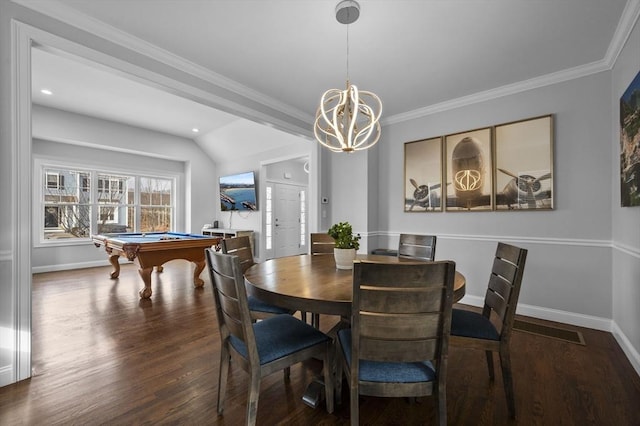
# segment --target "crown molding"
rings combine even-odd
[[[123,47],[141,55],[152,58],[161,63],[194,76],[214,85],[284,114],[305,122],[313,122],[313,117],[287,104],[241,84],[231,79],[185,59],[168,51],[78,11],[57,0],[40,1],[34,0],[10,0],[15,3],[39,13],[43,14]]]
[[[483,102],[555,84],[601,72],[611,69],[604,60],[600,61],[538,77],[470,95],[435,104],[404,113],[394,115],[386,118],[381,124],[386,125],[395,124],[406,121],[424,117],[433,114],[463,107],[473,104]]]
[[[145,56],[151,57],[164,64],[192,75],[217,86],[284,114],[305,122],[313,122],[313,117],[291,106],[169,52],[96,19],[75,10],[57,0],[42,1],[32,0],[10,0],[15,3],[58,20],[105,39]],[[640,14],[640,0],[628,0],[606,54],[602,60],[489,90],[427,106],[403,113],[387,117],[381,121],[381,125],[389,125],[420,118],[434,114],[531,90],[606,71],[611,70],[624,46]]]
[[[628,0],[624,10],[606,54],[604,60],[608,65],[611,70],[630,35],[637,21],[640,14],[640,0]]]
[[[628,0],[605,56],[602,60],[523,81],[451,100],[428,106],[404,113],[388,117],[381,122],[384,126],[424,117],[433,114],[495,99],[502,97],[583,77],[612,69],[617,59],[633,29],[640,13],[640,0]]]

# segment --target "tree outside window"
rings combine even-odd
[[[53,167],[42,165],[43,184],[42,189],[42,200],[43,222],[42,235],[45,240],[88,238],[94,233],[173,231],[174,178],[168,178],[128,175]]]
[[[90,179],[88,172],[75,170],[55,169],[45,169],[44,200],[44,219],[45,239],[56,238],[87,238],[90,234],[91,214],[90,195],[87,191],[83,191],[79,184],[81,181]]]
[[[140,228],[141,232],[150,232],[154,231],[163,232],[170,231],[172,227],[173,208],[172,203],[173,196],[172,191],[172,181],[168,179],[142,177],[140,180],[140,205],[141,217]]]

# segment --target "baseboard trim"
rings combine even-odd
[[[633,346],[627,337],[618,326],[615,320],[612,324],[612,333],[614,337],[620,346],[632,365],[638,375],[640,376],[640,354]]]
[[[2,387],[10,384],[15,382],[16,380],[13,373],[14,371],[14,366],[11,364],[8,365],[0,367],[0,387]]]
[[[604,331],[612,332],[612,320],[604,318],[564,311],[557,310],[519,303],[516,312],[517,314],[545,320],[551,321]],[[484,298],[476,296],[467,295],[460,301],[462,303],[478,307],[482,307],[484,303]]]
[[[613,320],[586,315],[523,304],[518,304],[516,312],[518,314],[551,321],[604,331],[611,333],[623,351],[639,376],[640,374],[640,354],[634,347],[625,334]],[[471,306],[482,307],[484,303],[484,298],[473,296],[465,296],[460,302]]]
[[[40,273],[62,271],[66,270],[81,269],[95,267],[109,266],[110,264],[104,260],[99,260],[101,261],[96,261],[77,263],[68,264],[48,265],[36,267],[32,267],[32,273]]]

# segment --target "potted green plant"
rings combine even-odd
[[[353,261],[356,257],[356,253],[359,248],[359,241],[362,236],[353,234],[352,225],[348,222],[341,222],[335,224],[328,230],[328,234],[335,240],[334,256],[336,263],[336,267],[339,269],[353,269]]]

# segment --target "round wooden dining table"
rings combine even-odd
[[[265,302],[293,310],[329,315],[338,315],[345,318],[351,316],[351,308],[353,285],[353,270],[342,270],[336,268],[333,255],[301,255],[295,256],[271,259],[251,266],[245,273],[248,293]],[[358,255],[356,259],[389,263],[411,262],[416,260],[380,255]],[[454,283],[454,302],[459,301],[465,294],[466,279],[462,274],[456,271]]]

